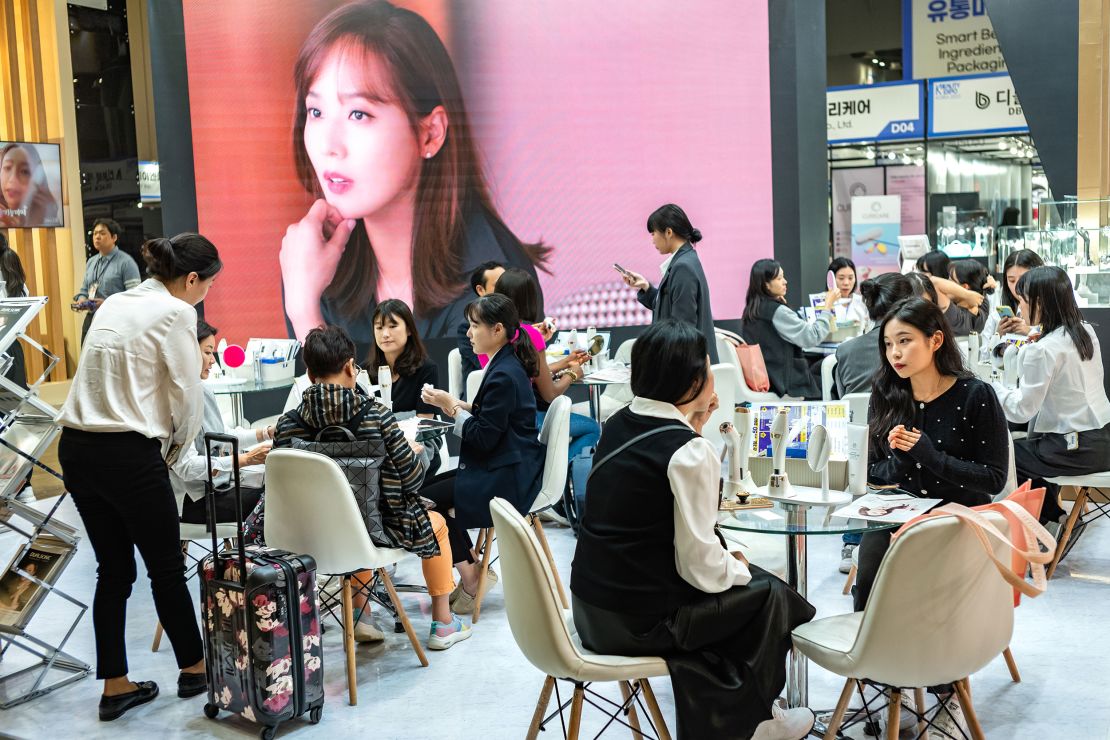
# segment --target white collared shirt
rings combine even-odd
[[[62,426],[89,432],[137,432],[148,438],[161,440],[163,454],[171,465],[180,446],[192,444],[201,426],[203,407],[201,380],[201,357],[196,331],[197,315],[194,307],[172,295],[159,280],[149,279],[135,288],[109,296],[97,311],[83,346],[76,375],[58,421]]]
[[[717,522],[720,479],[720,463],[713,444],[700,436],[693,439],[673,454],[668,465],[668,477],[674,497],[675,561],[678,574],[692,586],[706,593],[720,593],[733,586],[746,584],[752,579],[748,568],[723,548],[714,531]],[[677,421],[691,427],[688,420],[674,405],[641,397],[633,398],[630,410],[638,415]]]
[[[1038,433],[1067,433],[1100,429],[1110,422],[1110,404],[1103,385],[1104,372],[1098,339],[1091,327],[1084,323],[1084,328],[1092,339],[1094,352],[1092,360],[1080,361],[1074,343],[1064,328],[1060,328],[1021,348],[1018,355],[1019,387],[1011,389],[996,381],[992,383],[1008,420],[1019,424],[1037,417],[1032,430]]]

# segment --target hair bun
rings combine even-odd
[[[695,244],[701,241],[703,237],[701,231],[692,227],[690,235],[689,240],[691,244]]]
[[[878,298],[881,291],[880,285],[873,279],[868,278],[859,284],[859,291],[862,298],[867,302],[872,302]]]
[[[160,237],[149,240],[143,245],[142,254],[144,260],[151,275],[162,278],[170,278],[174,276],[175,252],[172,241],[168,238]]]

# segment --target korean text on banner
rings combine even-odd
[[[949,136],[990,133],[1028,132],[1028,125],[1010,77],[1007,73],[974,77],[953,78],[930,81],[929,132],[931,136]]]
[[[827,92],[827,137],[829,144],[856,141],[875,141],[924,138],[923,105],[923,85],[919,82],[907,82],[875,85],[830,88]]]
[[[903,0],[903,41],[904,79],[923,79],[1004,72],[1007,67],[986,9],[986,0]]]

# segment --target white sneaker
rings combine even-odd
[[[382,642],[385,638],[384,633],[378,628],[371,623],[357,622],[354,628],[354,638],[356,642],[363,643]]]
[[[930,728],[930,736],[960,740],[970,737],[970,732],[958,699],[954,693],[947,701],[938,705],[935,716],[935,722]]]
[[[843,574],[848,574],[850,571],[853,564],[853,552],[858,545],[844,544],[841,553],[841,559],[839,567],[839,572]]]
[[[35,501],[36,499],[32,486],[26,485],[15,497],[17,501],[24,503],[30,503]]]
[[[776,704],[772,704],[772,711],[773,718],[759,723],[751,740],[801,740],[809,735],[815,723],[815,715],[810,709],[806,708],[783,709]]]
[[[541,521],[554,523],[564,527],[569,527],[570,523],[568,519],[555,511],[552,507],[544,510],[539,513],[539,517]]]

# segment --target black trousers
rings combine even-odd
[[[1054,433],[1032,433],[1029,437],[1014,441],[1015,464],[1019,482],[1030,479],[1034,488],[1045,486],[1046,492],[1040,519],[1042,523],[1059,520],[1064,511],[1059,502],[1059,486],[1047,482],[1044,478],[1068,475],[1080,475],[1101,472],[1110,469],[1110,424],[1101,429],[1079,432],[1078,449],[1067,450],[1066,435]]]
[[[647,615],[612,612],[572,596],[573,620],[585,647],[598,653],[634,656],[660,656],[666,660],[674,691],[678,740],[745,740],[751,737],[759,723],[772,717],[771,706],[786,684],[786,657],[791,647],[791,630],[813,618],[816,609],[778,577],[751,565],[752,582],[717,594],[706,594],[671,614]]]
[[[450,470],[426,482],[420,493],[424,497],[436,503],[435,510],[439,512],[444,518],[448,528],[448,535],[455,563],[465,562],[473,563],[474,559],[471,553],[473,542],[466,528],[462,527],[449,512],[454,505],[455,477],[455,470]]]
[[[93,612],[98,679],[122,677],[128,673],[125,640],[126,605],[137,574],[134,550],[138,548],[147,569],[157,614],[174,650],[179,669],[194,665],[205,657],[195,614],[194,601],[187,587],[185,559],[180,547],[180,530],[176,503],[159,442],[136,433],[91,433],[64,428],[59,445],[59,458],[66,486],[81,517],[98,563]]]

